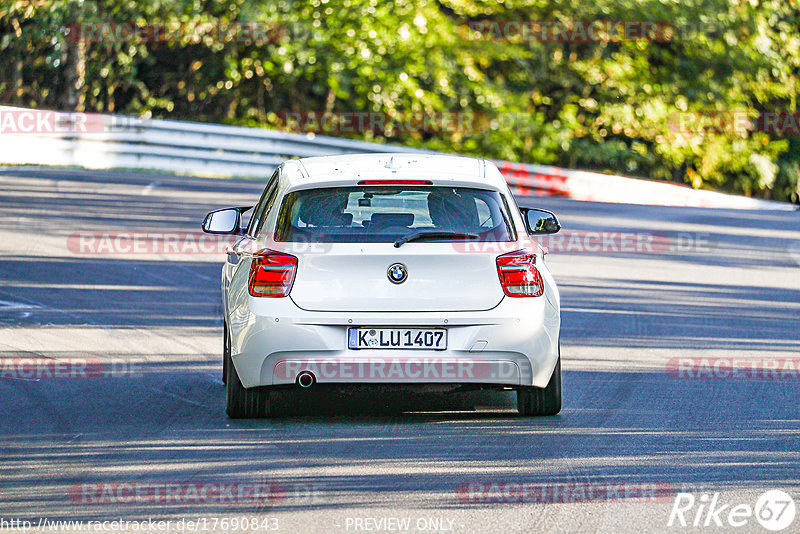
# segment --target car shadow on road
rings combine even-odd
[[[560,277],[558,281],[562,296],[562,337],[577,345],[634,348],[669,348],[682,350],[705,349],[770,352],[777,351],[800,354],[800,288],[760,287],[721,283],[709,283],[608,279],[575,279]]]
[[[508,404],[473,411],[403,412],[414,395],[391,399],[395,413],[370,413],[356,400],[324,415],[236,421],[224,416],[223,388],[216,370],[206,362],[145,366],[138,377],[30,382],[4,388],[0,474],[4,483],[0,502],[5,514],[20,517],[106,519],[118,517],[193,516],[301,510],[346,510],[388,505],[437,509],[467,509],[494,505],[489,501],[464,496],[464,484],[489,482],[538,484],[553,488],[563,484],[655,485],[661,498],[684,488],[729,488],[800,485],[800,415],[797,380],[681,380],[665,372],[564,372],[564,409],[560,415],[547,418],[519,418]],[[234,487],[220,499],[215,492]],[[194,493],[205,485],[206,495]]]

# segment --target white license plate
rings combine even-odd
[[[445,329],[419,329],[397,328],[349,328],[348,333],[348,348],[353,349],[411,349],[434,350],[445,350],[447,346],[447,335]]]

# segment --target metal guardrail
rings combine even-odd
[[[289,158],[355,153],[396,152],[415,152],[409,148],[305,134],[296,134],[272,130],[164,120],[150,120],[104,115],[95,115],[86,120],[80,115],[4,107],[0,107],[0,162],[10,164],[71,165],[97,169],[135,168],[225,176],[268,176],[277,165]],[[3,128],[3,114],[15,114]],[[53,113],[46,120],[39,119],[44,113]],[[21,131],[29,124],[35,131]],[[25,112],[31,114],[30,120],[24,117]],[[10,132],[7,125],[15,126]]]
[[[428,151],[403,146],[374,143],[310,134],[291,133],[274,130],[166,120],[150,120],[112,115],[64,113],[0,106],[0,164],[21,164],[75,166],[97,169],[147,169],[203,175],[267,177],[277,165],[288,158],[346,154],[387,152],[432,153]],[[792,210],[792,205],[692,189],[678,185],[539,165],[495,161],[512,187],[518,194],[560,195],[582,200],[609,202],[728,208]]]

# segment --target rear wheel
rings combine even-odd
[[[550,416],[558,414],[561,409],[561,373],[560,350],[559,348],[559,357],[550,380],[545,388],[533,387],[522,387],[517,390],[517,405],[519,413],[524,416]]]
[[[230,347],[228,343],[224,356],[224,362],[227,405],[226,412],[228,416],[235,419],[265,417],[269,415],[269,392],[259,388],[244,388],[236,370],[231,360]]]

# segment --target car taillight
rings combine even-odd
[[[505,295],[512,297],[537,297],[543,295],[543,283],[541,275],[535,265],[536,255],[525,251],[517,251],[499,256],[496,260],[499,279]]]
[[[254,255],[249,274],[249,294],[256,297],[286,297],[291,290],[295,275],[298,261],[296,257],[267,249],[263,249]]]

